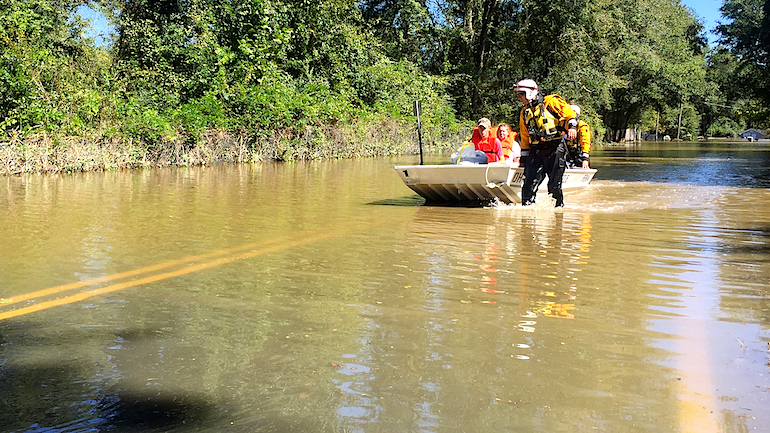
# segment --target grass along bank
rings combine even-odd
[[[176,166],[186,166],[252,162],[352,158],[419,153],[416,126],[395,120],[383,120],[378,122],[336,126],[306,126],[299,130],[281,129],[259,134],[245,131],[207,130],[194,145],[183,139],[170,140],[151,144],[133,138],[107,138],[98,134],[87,136],[62,136],[46,132],[33,133],[25,136],[15,133],[6,141],[0,143],[0,175],[18,175],[38,173],[62,173]],[[448,131],[444,129],[423,130],[423,148],[426,153],[445,152],[454,148],[464,139],[463,131]]]

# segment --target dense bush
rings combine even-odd
[[[745,129],[744,125],[742,125],[729,118],[722,117],[712,123],[708,130],[708,135],[715,137],[738,137]]]
[[[82,142],[74,137],[88,137],[95,142],[128,143],[121,152],[133,155],[137,165],[172,163],[203,163],[207,154],[215,160],[233,158],[220,150],[237,148],[238,159],[287,159],[381,154],[408,150],[413,136],[411,106],[414,98],[425,101],[425,127],[441,129],[459,127],[440,79],[433,78],[409,62],[393,62],[377,49],[378,42],[356,25],[359,15],[354,3],[343,1],[305,2],[275,2],[259,0],[169,2],[165,0],[130,0],[123,2],[116,20],[116,40],[112,47],[97,47],[83,35],[83,22],[72,13],[84,1],[71,2],[0,0],[0,138],[11,141],[6,153],[25,161],[26,143],[48,149],[56,139],[86,155]],[[380,136],[364,125],[371,122],[389,125]],[[24,167],[48,171],[51,165],[23,163]],[[77,170],[78,166],[64,162],[63,170]],[[393,134],[395,126],[407,134]],[[91,170],[100,163],[87,163]],[[366,141],[366,147],[353,144]]]

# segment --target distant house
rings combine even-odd
[[[764,137],[764,133],[760,130],[752,128],[750,128],[740,134],[740,137],[754,141],[755,140],[763,139]]]

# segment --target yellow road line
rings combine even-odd
[[[155,271],[182,264],[248,249],[254,248],[264,245],[268,245],[277,242],[286,242],[287,238],[278,238],[265,241],[247,244],[232,248],[219,250],[204,254],[191,256],[180,259],[140,268],[133,270],[78,282],[71,283],[16,296],[5,298],[1,306],[5,306],[35,298],[46,296],[99,283],[125,278]],[[297,234],[288,238],[298,237]]]
[[[315,242],[337,236],[333,233],[308,237],[292,242],[284,242],[280,244],[232,256],[209,261],[174,271],[158,274],[132,281],[120,283],[105,287],[83,292],[70,296],[0,313],[0,320],[16,317],[54,307],[80,301],[91,297],[162,280],[245,259],[261,255],[275,252],[292,247]],[[178,262],[190,261],[186,259],[182,259]],[[247,247],[243,246],[236,249],[242,249]]]

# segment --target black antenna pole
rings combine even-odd
[[[414,112],[416,117],[417,117],[418,139],[420,155],[420,165],[424,165],[423,154],[423,150],[421,132],[421,123],[420,119],[421,109],[421,101],[414,101]]]

